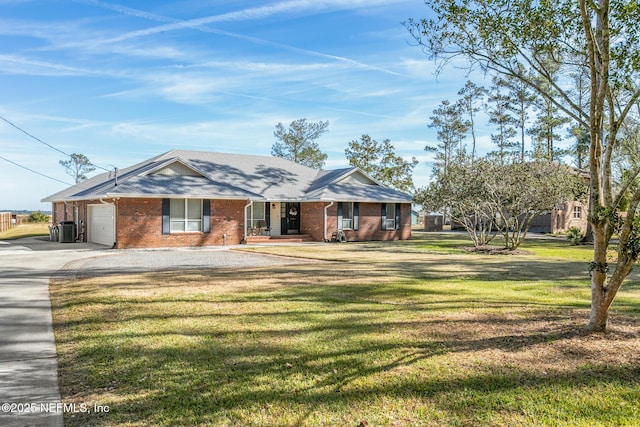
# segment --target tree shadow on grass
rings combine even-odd
[[[379,416],[384,410],[379,402],[393,402],[395,410],[416,401],[467,424],[488,411],[523,411],[513,396],[532,394],[528,399],[543,399],[543,404],[552,405],[545,391],[559,387],[569,391],[581,386],[605,390],[612,381],[626,390],[635,387],[640,377],[636,356],[630,354],[627,362],[612,365],[600,360],[603,351],[570,343],[581,340],[575,310],[530,301],[530,297],[495,297],[491,300],[477,301],[477,295],[460,295],[460,290],[415,284],[430,270],[426,265],[408,273],[403,265],[384,264],[366,275],[346,263],[331,263],[330,274],[320,275],[326,264],[307,265],[293,273],[286,267],[232,271],[194,271],[138,275],[103,281],[57,282],[53,288],[56,332],[60,356],[61,388],[65,401],[83,402],[89,397],[110,406],[110,415],[80,414],[66,420],[68,425],[112,425],[137,423],[160,425],[235,424],[256,425],[273,424],[310,425],[319,416],[331,424],[357,423],[354,410]],[[562,363],[563,369],[545,374],[529,359],[537,357],[548,366]],[[615,338],[637,344],[637,329]],[[616,342],[599,336],[599,347],[616,347]],[[388,282],[388,271],[402,277]],[[263,421],[254,418],[266,410]],[[573,415],[565,413],[560,416],[570,420]]]
[[[625,387],[636,387],[640,376],[640,368],[632,362],[620,366],[580,365],[584,355],[573,354],[563,360],[576,364],[574,369],[543,375],[527,367],[501,366],[494,360],[470,370],[458,356],[470,352],[480,355],[486,350],[519,353],[536,346],[555,343],[575,337],[576,331],[561,328],[543,333],[535,329],[528,335],[499,335],[478,339],[460,338],[455,334],[411,340],[358,340],[356,346],[349,341],[390,325],[378,323],[367,324],[360,328],[345,328],[343,320],[324,323],[321,336],[333,344],[308,348],[303,343],[311,337],[320,340],[320,331],[301,329],[233,332],[228,336],[200,332],[179,343],[159,335],[142,342],[139,336],[112,335],[110,340],[88,346],[76,354],[65,354],[60,363],[63,379],[73,370],[81,370],[86,378],[78,391],[63,380],[63,393],[70,400],[87,394],[108,400],[111,413],[107,424],[144,422],[162,425],[215,424],[224,417],[251,426],[252,411],[262,408],[296,409],[299,413],[296,425],[308,425],[308,419],[319,407],[328,412],[367,407],[372,402],[391,399],[400,402],[418,399],[452,414],[466,407],[460,419],[469,421],[488,404],[499,404],[501,394],[526,393],[531,390],[590,387],[607,387],[607,383],[618,383]],[[455,364],[463,362],[455,374],[437,375],[424,373],[449,359]],[[91,415],[80,414],[69,425],[93,422]],[[401,326],[408,331],[423,328],[422,324],[408,323]],[[466,322],[495,324],[496,319],[474,319]],[[271,423],[278,423],[278,417],[273,414]],[[464,320],[456,326],[464,329]]]
[[[640,403],[637,325],[603,336],[584,336],[579,329],[586,322],[588,301],[566,296],[560,304],[552,299],[554,287],[572,293],[581,273],[579,263],[553,262],[521,258],[493,259],[473,264],[466,258],[444,256],[439,258],[315,263],[261,268],[192,270],[129,275],[95,271],[98,277],[77,281],[56,281],[52,287],[54,322],[60,357],[61,389],[65,401],[85,402],[88,397],[110,406],[110,415],[80,414],[66,420],[68,425],[152,424],[157,425],[313,425],[316,420],[335,425],[356,425],[360,412],[383,425],[386,405],[408,417],[404,425],[412,425],[410,404],[426,417],[445,414],[460,425],[478,424],[479,416],[500,417],[503,411],[521,424],[545,424],[544,417],[557,416],[560,423],[581,420],[586,424],[608,424],[604,414],[594,410],[579,416],[554,404],[553,394],[587,388],[594,397],[581,397],[580,406],[598,408],[598,394],[606,394],[615,401],[629,400],[631,408]],[[535,409],[542,413],[540,420],[526,414]],[[616,413],[628,416],[621,404]]]

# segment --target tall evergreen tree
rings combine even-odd
[[[589,148],[590,138],[588,129],[584,124],[579,121],[572,119],[569,131],[570,136],[575,140],[570,150],[575,165],[578,169],[582,169],[588,167]],[[576,70],[570,74],[574,88],[570,92],[573,99],[576,104],[582,110],[588,110],[589,94],[589,78],[587,64],[578,65]]]
[[[87,180],[87,174],[95,170],[96,169],[90,161],[88,157],[83,154],[75,153],[71,153],[69,160],[60,160],[59,164],[63,166],[67,174],[74,178],[75,183],[78,183]]]
[[[352,140],[345,152],[346,157],[351,165],[361,169],[379,182],[383,184],[404,192],[413,192],[414,186],[412,175],[412,171],[418,163],[417,159],[413,157],[410,162],[395,154],[395,149],[390,140],[386,139],[381,142],[374,140],[368,135],[364,133],[359,140]]]
[[[452,104],[449,100],[444,100],[437,109],[433,110],[433,115],[430,117],[431,123],[429,127],[436,129],[439,143],[435,146],[426,146],[425,150],[429,152],[436,152],[434,174],[442,174],[446,175],[451,162],[457,157],[464,155],[464,150],[462,150],[462,142],[468,131],[469,127],[469,122],[463,119],[461,107],[459,103]]]
[[[484,102],[484,98],[488,91],[483,87],[477,85],[471,81],[467,81],[464,87],[457,92],[461,97],[458,101],[461,107],[462,112],[468,115],[468,125],[472,140],[472,147],[470,155],[472,162],[476,157],[477,143],[475,129],[475,121],[477,113],[481,111],[481,107]]]
[[[520,161],[524,162],[525,158],[526,148],[525,136],[527,132],[527,125],[529,118],[529,112],[537,98],[535,94],[530,89],[521,79],[511,76],[498,76],[496,82],[498,86],[503,88],[507,91],[506,95],[507,99],[506,108],[511,114],[514,120],[514,126],[516,126],[520,134],[520,141],[518,147]],[[525,73],[522,69],[520,72]]]
[[[537,112],[536,119],[529,131],[533,138],[534,144],[532,156],[537,160],[545,160],[550,162],[557,161],[565,152],[557,147],[557,142],[561,141],[563,138],[560,132],[570,120],[570,119],[560,113],[559,109],[551,99],[544,97],[538,97],[535,104]],[[545,89],[548,93],[554,93],[553,88],[549,87]],[[547,82],[540,82],[540,86],[548,86]]]
[[[274,136],[278,139],[272,147],[272,155],[276,157],[281,157],[306,166],[321,170],[324,166],[326,160],[328,156],[320,150],[319,144],[314,141],[328,130],[329,121],[321,121],[316,123],[308,122],[306,118],[302,118],[291,122],[287,130],[282,123],[278,123],[274,132]]]
[[[515,156],[518,145],[513,139],[517,134],[515,127],[517,121],[511,114],[509,96],[503,92],[503,88],[501,81],[498,77],[494,77],[492,81],[492,86],[489,93],[488,105],[489,123],[495,125],[498,132],[491,135],[492,142],[497,148],[490,154],[498,159],[501,164],[509,163]]]

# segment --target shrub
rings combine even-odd
[[[579,245],[582,241],[584,238],[584,236],[580,228],[573,226],[567,232],[567,238],[572,245]]]
[[[36,211],[31,213],[28,218],[28,222],[32,223],[36,223],[49,222],[50,218],[50,216],[40,211]]]

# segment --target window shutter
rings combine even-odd
[[[396,203],[395,206],[395,228],[396,230],[400,230],[401,205],[400,203]]]
[[[356,231],[360,230],[359,229],[359,204],[358,202],[354,202],[353,207],[353,229]]]
[[[342,223],[343,225],[343,204],[342,202],[338,202],[337,207],[337,228],[338,230],[342,230],[343,228]]]
[[[210,200],[208,199],[204,199],[202,203],[202,223],[203,221],[202,227],[202,231],[205,233],[210,233],[211,229],[210,212]]]
[[[382,203],[381,206],[381,228],[382,230],[386,230],[386,218],[387,214],[386,209],[386,203]]]
[[[170,234],[170,199],[162,199],[162,234]]]
[[[269,228],[270,228],[271,224],[271,203],[269,202],[265,202],[265,217],[266,227]]]

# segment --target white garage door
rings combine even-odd
[[[88,241],[104,245],[112,246],[116,240],[115,235],[115,205],[100,204],[102,205],[88,205]]]

